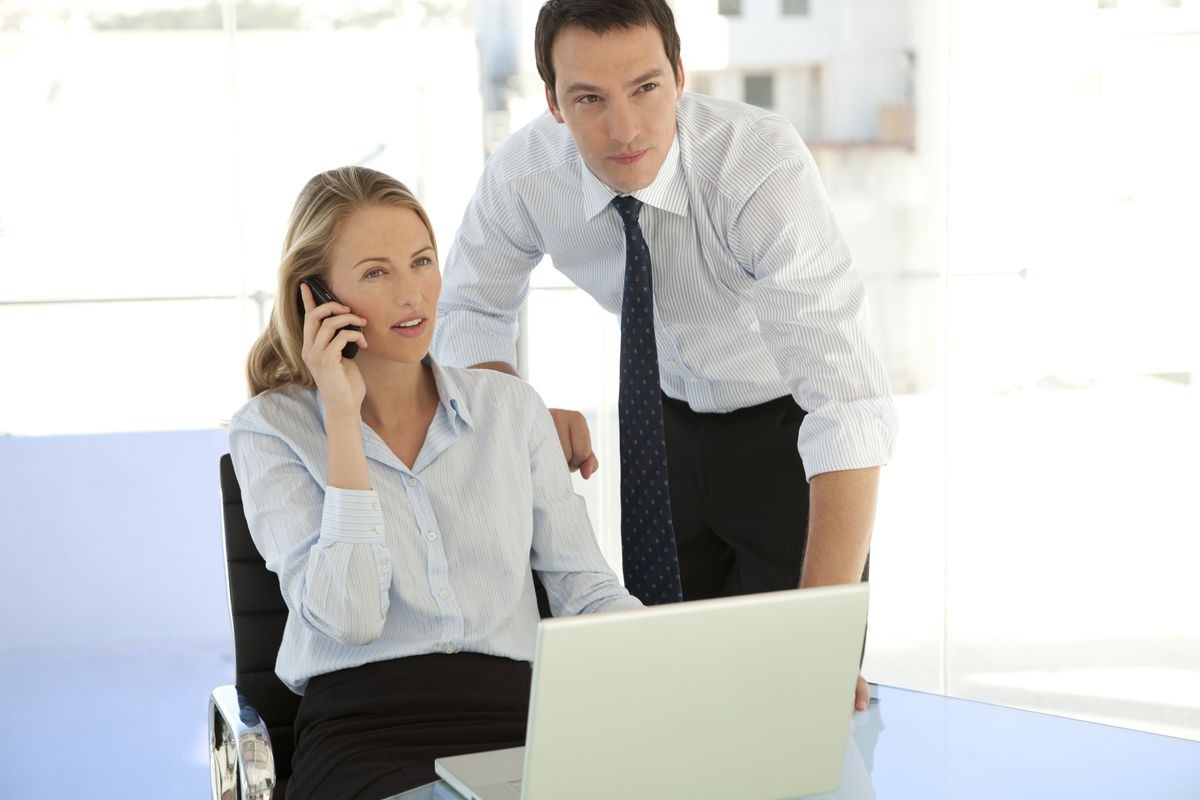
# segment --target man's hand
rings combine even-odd
[[[869,690],[868,685],[860,671],[857,680],[854,705],[856,711],[863,711],[867,710],[869,702]]]
[[[568,410],[551,408],[550,412],[556,427],[565,458],[571,472],[579,471],[583,479],[588,479],[598,468],[598,461],[592,450],[590,434],[586,420],[580,412]]]

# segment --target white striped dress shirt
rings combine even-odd
[[[662,390],[701,412],[728,412],[790,394],[807,413],[797,445],[809,477],[823,472],[882,465],[890,458],[897,424],[887,374],[871,346],[864,288],[833,220],[813,159],[793,127],[784,118],[751,106],[685,93],[676,108],[676,136],[653,184],[632,194],[644,203],[640,223],[651,251],[655,300],[655,322]],[[620,313],[625,256],[621,219],[609,202],[616,195],[587,169],[567,129],[546,113],[509,138],[490,158],[447,259],[444,286],[433,350],[444,363],[468,366],[489,361],[515,362],[516,316],[528,293],[530,272],[546,254],[560,271],[612,313]]]
[[[442,368],[430,359],[440,395],[440,405],[413,468],[406,466],[365,422],[362,431],[372,490],[346,490],[326,486],[328,457],[324,407],[316,390],[293,387],[256,396],[233,416],[229,431],[230,449],[252,537],[268,568],[277,574],[289,612],[276,667],[279,677],[299,694],[312,676],[366,663],[418,654],[466,651],[532,661],[538,614],[530,569],[538,569],[556,616],[640,607],[618,582],[595,543],[583,499],[573,492],[554,425],[539,396],[523,381],[491,371]]]

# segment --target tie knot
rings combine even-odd
[[[638,217],[644,203],[631,195],[620,196],[614,197],[611,202],[621,215],[626,225],[637,223]]]

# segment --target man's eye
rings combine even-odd
[[[649,82],[639,87],[639,91],[643,92],[648,92],[653,90],[658,87],[659,84],[654,82]]]
[[[599,101],[599,97],[595,95],[585,95],[577,99],[577,102],[581,104],[591,104]]]

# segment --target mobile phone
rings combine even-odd
[[[333,302],[341,304],[336,298],[325,286],[321,280],[310,277],[301,279],[301,282],[309,286],[317,305]],[[343,358],[354,359],[359,349],[358,343],[353,341],[347,343],[344,347],[341,354]],[[348,329],[361,332],[361,326],[351,324],[343,327],[338,331]],[[301,312],[304,313],[302,296],[298,295],[298,302]]]

